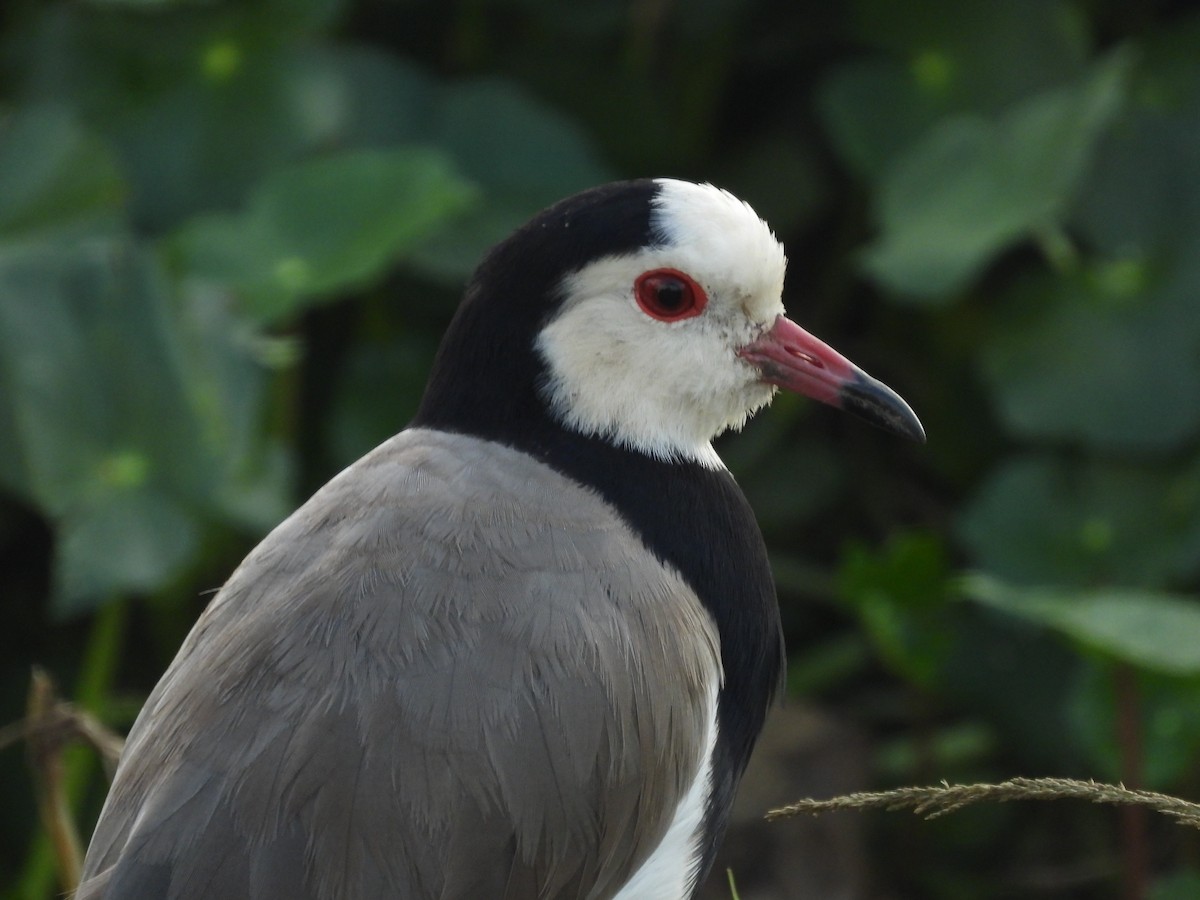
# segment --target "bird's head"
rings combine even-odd
[[[561,427],[659,458],[720,465],[710,441],[724,431],[739,428],[782,387],[839,407],[906,437],[923,440],[924,432],[909,406],[896,394],[785,317],[781,298],[786,264],[784,249],[750,206],[716,187],[669,179],[614,183],[571,197],[546,210],[495,248],[480,266],[444,341],[417,423],[451,425],[444,417],[452,409],[460,429],[479,431],[479,423],[518,429],[530,426],[529,418],[547,417]]]

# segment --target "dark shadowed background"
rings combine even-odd
[[[1200,799],[1200,15],[1192,3],[1116,0],[874,0],[804,4],[792,0],[351,2],[347,0],[7,0],[0,9],[0,726],[23,716],[31,662],[45,666],[71,698],[122,733],[206,601],[250,547],[319,484],[408,421],[463,281],[484,249],[540,207],[575,190],[617,177],[668,175],[721,184],[753,204],[789,248],[789,314],[902,393],[925,421],[928,446],[908,445],[832,411],[786,397],[720,448],[755,506],[772,552],[791,656],[788,702],[764,740],[727,853],[743,899],[1200,898],[1200,838],[1177,825],[1076,803],[990,805],[928,823],[904,813],[855,814],[767,826],[760,813],[806,794],[1025,775],[1092,776]],[[55,897],[56,877],[20,743],[0,751],[0,898]],[[86,836],[104,794],[104,775],[93,753],[80,747],[65,759],[74,812]],[[710,897],[730,896],[721,870]]]

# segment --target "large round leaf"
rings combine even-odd
[[[1152,273],[1144,262],[1131,261],[1096,266],[1071,279],[1044,277],[1017,285],[1008,295],[1010,309],[995,318],[979,357],[983,374],[1006,428],[1022,437],[1076,440],[1107,449],[1148,452],[1174,449],[1200,433],[1200,322],[1196,313],[1194,285],[1183,271]]]
[[[1178,471],[1097,463],[1073,464],[1045,456],[1018,458],[997,468],[967,507],[958,528],[975,564],[1000,576],[1025,583],[1167,585],[1200,569],[1200,474],[1194,466]]]
[[[971,114],[945,119],[908,150],[883,179],[879,201],[880,237],[864,254],[864,266],[875,279],[902,294],[929,299],[944,298],[963,288],[992,258],[1018,240],[1055,223],[1064,213],[1083,175],[1094,144],[1119,106],[1128,69],[1128,58],[1117,53],[1075,84],[1041,93],[1021,102],[996,121]]]
[[[1043,587],[1021,588],[984,575],[972,575],[962,580],[962,591],[968,599],[1029,619],[1056,630],[1112,658],[1160,673],[1182,676],[1200,675],[1200,598],[1136,589],[1103,589]]]
[[[237,214],[210,214],[192,219],[171,242],[177,260],[187,275],[235,289],[255,317],[267,321],[287,317],[305,304],[367,283],[462,211],[473,193],[441,154],[431,151],[408,149],[347,151],[277,170],[255,190],[245,211]]]

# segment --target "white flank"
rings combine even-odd
[[[715,684],[710,695],[709,724],[700,768],[690,787],[678,805],[672,822],[662,841],[651,855],[616,894],[613,900],[686,900],[692,893],[702,852],[701,841],[711,782],[712,761],[717,737],[717,694]]]

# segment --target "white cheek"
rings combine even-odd
[[[714,468],[722,465],[711,445],[712,438],[731,428],[738,428],[773,396],[774,389],[762,383],[759,373],[738,357],[737,351],[762,333],[784,311],[780,299],[786,262],[783,250],[768,228],[742,201],[712,187],[661,179],[652,219],[659,241],[635,253],[597,259],[564,279],[560,312],[539,334],[537,346],[546,364],[549,379],[542,389],[554,415],[566,426],[582,433],[596,435],[663,459],[692,459]],[[665,323],[651,318],[634,302],[633,285],[638,275],[659,268],[673,268],[685,272],[708,291],[708,306],[696,317]]]
[[[736,354],[736,349],[753,335],[735,335],[703,316],[668,324],[653,319],[637,308],[627,294],[590,295],[587,301],[568,307],[542,332],[538,344],[551,376],[545,392],[554,412],[567,426],[585,433],[601,435],[660,458],[697,460],[711,466],[721,465],[710,445],[713,437],[732,427],[740,427],[749,414],[769,401],[772,392]]]

